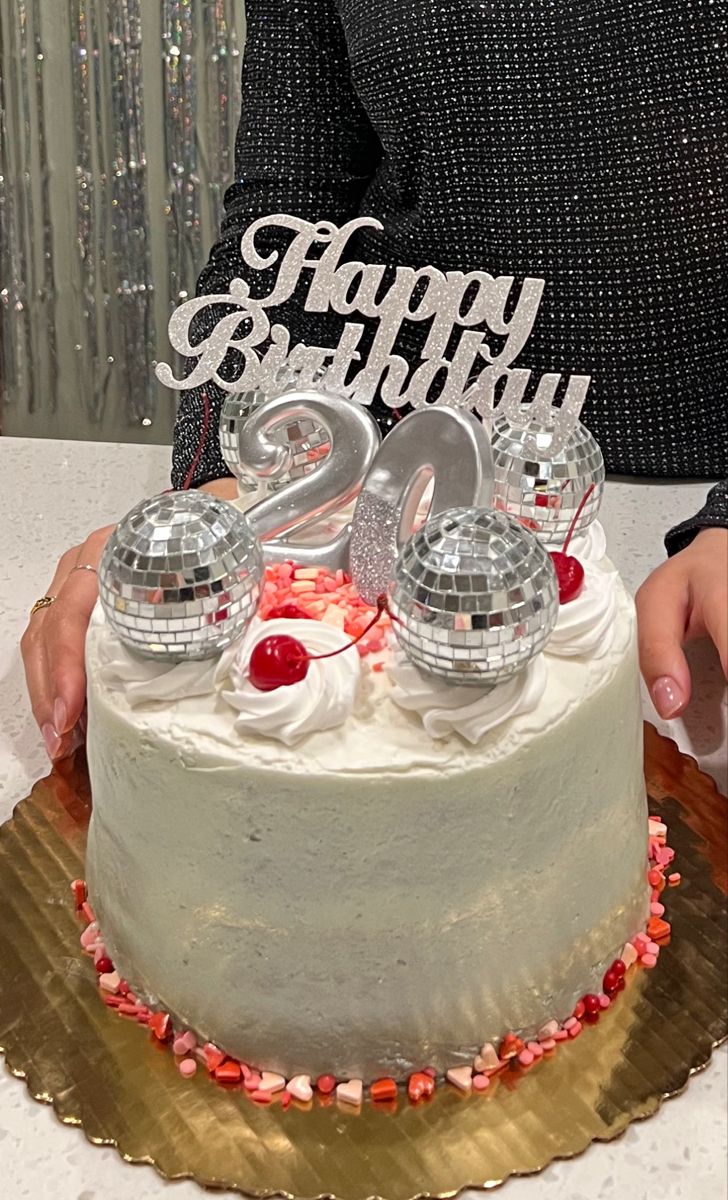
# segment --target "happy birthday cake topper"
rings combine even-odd
[[[483,271],[441,271],[433,267],[396,267],[391,285],[382,290],[387,266],[345,260],[345,251],[353,236],[365,228],[383,230],[382,222],[370,217],[355,218],[339,228],[329,221],[313,223],[283,213],[258,219],[243,233],[240,249],[243,263],[254,272],[266,271],[280,261],[274,285],[266,296],[253,297],[247,280],[233,278],[228,292],[198,296],[181,304],[168,323],[172,348],[195,364],[186,378],[177,379],[168,363],[160,363],[155,370],[160,382],[173,390],[185,390],[212,382],[228,393],[257,390],[272,394],[283,369],[296,373],[301,386],[311,386],[324,368],[326,390],[370,406],[376,394],[388,408],[447,406],[474,411],[491,427],[497,387],[502,390],[496,411],[508,416],[514,426],[524,428],[531,423],[552,430],[553,450],[564,444],[575,427],[591,378],[586,375],[569,375],[560,408],[554,405],[562,374],[542,374],[530,405],[523,402],[532,371],[512,366],[532,332],[546,281],[526,276],[519,286],[513,276],[493,276]],[[266,310],[290,300],[305,276],[309,281],[303,307],[309,313],[333,311],[346,317],[354,313],[378,322],[373,342],[364,362],[359,348],[366,332],[363,322],[347,321],[335,348],[292,344],[290,333],[283,324],[272,324]],[[414,366],[394,349],[404,323],[430,322],[419,364]],[[286,251],[261,254],[255,244],[259,231],[288,230],[295,234]],[[195,343],[190,339],[194,324],[201,313],[222,304],[227,309],[207,335]],[[243,366],[234,380],[225,379],[220,371],[231,349],[241,356]],[[456,329],[462,331],[451,358],[446,357],[447,347]],[[497,352],[486,339],[494,335],[502,344]],[[311,253],[315,247],[324,248],[317,256]],[[436,379],[442,386],[435,396]]]

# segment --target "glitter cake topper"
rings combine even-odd
[[[382,222],[370,217],[355,218],[339,228],[328,220],[316,223],[279,213],[256,220],[241,236],[241,261],[254,272],[267,270],[280,260],[275,283],[267,296],[252,297],[247,280],[233,278],[228,293],[204,295],[186,301],[171,315],[169,338],[174,350],[196,363],[187,377],[178,380],[169,365],[161,362],[155,370],[160,381],[173,390],[185,390],[212,382],[228,393],[259,389],[272,395],[282,368],[297,372],[304,388],[325,368],[325,390],[347,396],[367,406],[377,393],[389,408],[440,406],[465,408],[478,413],[490,428],[497,386],[503,387],[498,407],[515,421],[528,419],[551,430],[555,449],[566,441],[574,428],[590,382],[590,376],[569,375],[560,409],[553,406],[561,374],[543,374],[531,405],[522,404],[531,370],[511,367],[533,330],[545,283],[543,279],[526,276],[518,289],[514,276],[494,276],[482,271],[467,272],[397,266],[390,286],[381,291],[387,266],[343,260],[351,238],[363,228],[383,230]],[[303,308],[308,312],[358,313],[379,323],[366,361],[351,378],[365,330],[363,322],[347,321],[336,347],[292,345],[289,331],[281,324],[271,324],[266,309],[289,301],[304,276],[310,280]],[[419,364],[414,367],[393,349],[404,322],[430,322]],[[261,255],[255,245],[258,232],[273,229],[294,231],[288,250]],[[204,310],[222,305],[227,309],[206,337],[194,344],[190,337],[194,322]],[[219,373],[230,349],[238,352],[244,365],[234,380],[227,380]],[[456,330],[462,331],[452,357],[446,358],[447,346]],[[503,342],[497,353],[486,339],[490,333]],[[434,384],[445,377],[439,394],[433,398]],[[315,246],[324,247],[318,256],[311,253]]]

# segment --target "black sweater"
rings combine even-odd
[[[582,416],[602,447],[609,472],[707,478],[728,474],[728,79],[725,8],[711,0],[553,0],[248,0],[242,115],[236,145],[236,180],[226,192],[223,231],[198,282],[198,293],[225,292],[232,277],[244,273],[238,248],[241,233],[254,218],[281,211],[341,223],[358,214],[380,218],[384,232],[364,231],[351,250],[366,261],[545,277],[547,284],[536,324],[517,365],[593,376]],[[175,436],[173,482],[179,486],[190,465],[201,430],[200,396],[191,390],[182,396]],[[332,345],[341,319],[308,315],[296,298],[272,315],[290,328],[293,341]],[[702,524],[728,524],[728,489],[719,485],[697,522],[681,528],[669,548],[676,549]],[[213,433],[199,461],[193,484],[228,474]],[[417,359],[417,329],[399,342],[397,351]],[[223,394],[208,387],[216,415]]]

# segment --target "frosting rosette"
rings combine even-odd
[[[229,686],[222,691],[222,698],[236,711],[235,726],[237,732],[275,738],[290,747],[307,735],[342,725],[353,709],[361,676],[360,657],[347,634],[334,626],[315,620],[273,619],[266,621],[254,621],[229,668]],[[248,672],[251,655],[255,646],[265,636],[285,635],[297,639],[311,655],[323,655],[342,650],[335,657],[309,661],[306,677],[298,682],[269,691],[258,690],[249,679]]]
[[[569,548],[569,553],[579,559],[583,564],[588,561],[597,564],[603,560],[607,550],[605,530],[599,521],[593,521],[583,533],[577,534],[572,538]],[[561,549],[561,545],[548,545],[551,550]]]
[[[204,696],[214,692],[226,674],[239,649],[240,641],[236,641],[216,659],[198,660],[176,663],[146,659],[127,650],[105,619],[98,605],[92,616],[91,622],[94,627],[99,626],[102,632],[99,642],[99,676],[104,685],[112,691],[122,693],[130,708],[157,703],[170,703],[192,697]]]
[[[599,658],[606,654],[612,643],[617,601],[618,575],[616,571],[605,569],[586,559],[581,559],[584,570],[584,582],[580,594],[572,600],[560,605],[557,620],[551,636],[544,649],[544,653],[560,657],[571,657],[588,655]]]
[[[387,669],[393,685],[391,698],[399,707],[418,714],[427,733],[435,740],[457,734],[473,745],[477,744],[486,734],[512,717],[530,711],[536,707],[545,691],[548,669],[541,654],[532,659],[526,668],[505,682],[481,692],[470,687],[459,687],[423,674],[402,652],[398,652]]]

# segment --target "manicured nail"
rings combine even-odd
[[[41,732],[44,739],[49,758],[53,761],[57,756],[61,746],[62,741],[52,724],[46,723],[42,728]]]
[[[68,717],[66,703],[60,698],[56,698],[54,703],[53,718],[53,724],[56,730],[65,733],[66,731]]]
[[[684,705],[685,699],[684,693],[678,684],[672,677],[662,676],[655,681],[651,689],[652,698],[658,712],[663,718],[668,719],[676,715]]]

